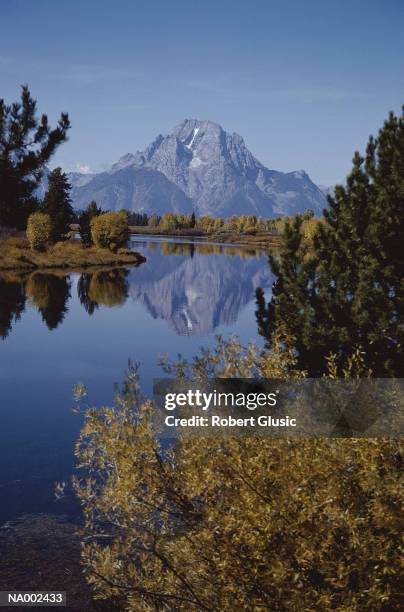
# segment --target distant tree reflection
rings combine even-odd
[[[67,304],[71,294],[70,291],[71,285],[69,277],[65,276],[61,277],[50,274],[34,273],[28,280],[26,286],[26,293],[32,304],[38,309],[49,330],[55,329],[63,320],[68,310]]]
[[[172,255],[179,255],[193,257],[195,253],[202,255],[218,255],[225,254],[232,257],[237,256],[241,257],[243,259],[249,259],[258,257],[262,252],[262,247],[261,249],[253,245],[234,245],[230,243],[226,245],[206,242],[207,243],[196,243],[192,242],[188,243],[162,242],[160,245],[160,253],[167,256]]]
[[[22,282],[17,282],[6,277],[0,277],[0,337],[5,339],[11,331],[13,323],[18,320],[19,320],[25,308],[25,303],[26,299],[24,285]]]
[[[19,277],[13,274],[0,274],[0,338],[5,339],[9,334],[15,321],[19,320],[25,309],[27,299],[40,313],[49,330],[57,328],[63,321],[68,311],[68,302],[71,295],[71,283],[70,276],[60,276],[53,274],[36,272],[27,277],[26,275]],[[127,279],[128,271],[124,269],[114,269],[106,271],[99,271],[92,273],[82,273],[78,281],[77,290],[79,301],[88,314],[92,315],[100,306],[112,307],[122,305],[130,294]]]
[[[117,306],[123,304],[128,297],[129,291],[127,279],[128,271],[124,269],[115,269],[113,270],[96,272],[90,275],[91,279],[82,282],[82,289],[86,284],[88,288],[85,293],[86,297],[86,303],[111,307]]]
[[[79,299],[81,304],[89,315],[93,314],[95,310],[99,308],[99,304],[91,299],[89,295],[90,284],[93,274],[83,273],[80,277],[78,281],[77,290]]]

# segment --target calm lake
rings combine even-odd
[[[255,289],[261,285],[269,296],[273,280],[268,267],[266,252],[249,247],[227,246],[197,241],[136,237],[132,238],[133,248],[146,256],[147,262],[138,268],[68,274],[0,275],[0,525],[23,514],[43,512],[73,516],[77,509],[72,499],[54,500],[54,481],[69,480],[73,466],[73,446],[81,425],[80,417],[72,413],[72,387],[79,381],[87,385],[90,403],[97,405],[111,403],[115,383],[121,383],[129,359],[139,362],[142,387],[146,395],[151,393],[153,378],[163,375],[157,361],[161,355],[193,357],[201,347],[213,346],[217,333],[226,336],[237,334],[244,343],[253,340],[262,345],[255,322]]]

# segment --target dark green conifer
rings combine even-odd
[[[70,194],[71,186],[65,173],[58,167],[49,174],[48,181],[48,187],[41,207],[43,211],[50,216],[52,224],[52,240],[55,242],[66,239],[67,235],[70,230],[70,226],[76,219],[71,203]]]
[[[355,154],[352,169],[345,186],[338,185],[333,196],[328,196],[329,208],[324,211],[325,223],[319,225],[311,249],[302,243],[299,221],[287,225],[283,247],[278,258],[271,257],[271,266],[277,278],[270,303],[266,305],[261,291],[257,295],[257,318],[260,331],[271,344],[271,333],[275,326],[282,323],[295,336],[300,366],[314,376],[321,375],[326,369],[325,357],[333,353],[341,367],[356,348],[363,350],[366,363],[372,370],[374,376],[402,376],[404,372],[404,261],[402,239],[404,235],[404,113],[399,118],[391,114],[376,139],[370,137],[365,157]]]
[[[79,230],[82,242],[86,246],[91,246],[93,242],[91,234],[91,220],[98,215],[102,214],[102,210],[97,205],[95,201],[92,201],[88,206],[85,211],[80,214],[78,219],[79,225]]]
[[[39,120],[36,114],[36,102],[31,96],[27,86],[22,86],[21,101],[8,105],[0,98],[0,225],[25,229],[29,215],[37,209],[38,202],[35,196],[35,191],[41,180],[46,165],[58,146],[67,139],[67,131],[70,126],[68,115],[62,112],[57,127],[53,130],[49,127],[47,116],[43,114]]]

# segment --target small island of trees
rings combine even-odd
[[[120,264],[138,264],[146,260],[143,256],[126,248],[129,236],[129,220],[126,212],[104,213],[93,203],[78,217],[73,209],[70,197],[71,186],[67,176],[59,167],[49,173],[47,190],[42,201],[36,194],[45,172],[47,164],[60,144],[66,141],[70,123],[67,113],[62,113],[56,127],[52,130],[44,113],[39,120],[36,113],[36,101],[32,98],[27,86],[22,86],[21,101],[8,106],[0,99],[0,270],[15,270],[39,268],[68,268]],[[80,240],[76,239],[72,226],[75,222],[79,223]]]

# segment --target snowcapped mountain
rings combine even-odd
[[[194,210],[201,215],[207,214],[225,217],[234,214],[254,214],[265,217],[299,213],[311,208],[317,216],[327,204],[324,195],[304,171],[284,173],[268,169],[255,158],[247,148],[242,137],[235,133],[229,134],[217,123],[186,118],[167,136],[159,135],[144,151],[125,155],[107,171],[94,175],[81,175],[77,173],[70,177],[73,185],[72,197],[75,208],[84,208],[93,198],[105,211],[125,208],[135,211],[160,214],[167,212],[189,213]]]

